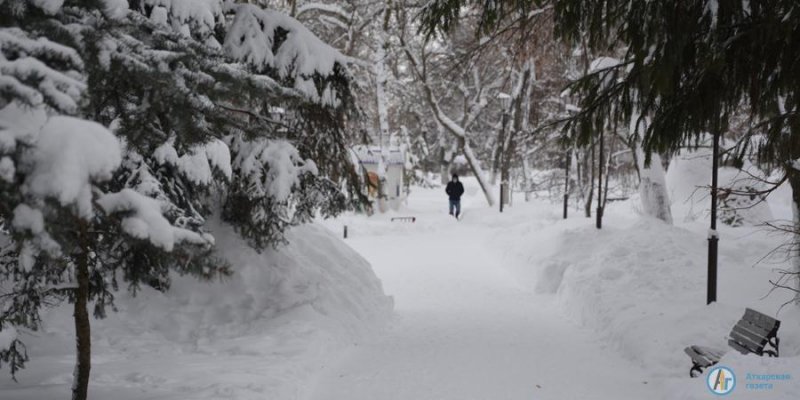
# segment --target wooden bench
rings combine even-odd
[[[730,333],[728,342],[729,346],[743,354],[753,353],[760,356],[767,355],[773,357],[779,357],[779,340],[777,332],[780,325],[780,321],[754,310],[747,308],[743,317],[739,320]],[[690,376],[695,377],[702,374],[703,369],[716,364],[726,351],[702,346],[689,346],[683,350],[692,359],[693,365],[690,370]]]

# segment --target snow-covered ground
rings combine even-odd
[[[308,396],[309,384],[319,372],[318,364],[337,350],[379,329],[391,314],[392,299],[386,296],[367,262],[324,228],[314,224],[293,229],[286,235],[291,244],[278,251],[268,250],[258,254],[234,234],[229,227],[212,222],[212,228],[223,257],[230,262],[234,275],[224,283],[202,283],[190,277],[174,277],[172,287],[165,295],[145,287],[135,298],[124,292],[117,294],[118,313],[109,313],[108,319],[92,321],[93,361],[89,398],[101,400],[155,399],[164,400],[226,399],[249,400],[278,399],[303,399]],[[6,369],[0,373],[0,400],[46,400],[69,398],[74,362],[74,331],[69,304],[47,312],[43,331],[23,336],[31,359],[27,368],[18,373],[19,384],[12,382]]]
[[[675,399],[714,398],[702,378],[688,378],[691,362],[682,349],[691,343],[728,349],[726,337],[747,306],[781,319],[781,359],[769,359],[729,352],[721,361],[739,374],[740,386],[729,398],[800,399],[800,310],[793,306],[779,307],[791,294],[778,292],[766,297],[777,265],[756,262],[784,239],[757,228],[721,228],[719,301],[710,307],[705,305],[707,227],[703,217],[684,218],[684,212],[698,214],[702,207],[696,204],[673,205],[676,227],[640,217],[635,199],[609,205],[602,232],[594,229],[594,219],[582,218],[582,211],[572,209],[569,220],[562,220],[560,205],[540,201],[518,202],[501,214],[487,207],[474,182],[468,179],[463,221],[455,221],[446,214],[446,202],[440,190],[415,189],[403,211],[371,217],[349,216],[325,223],[337,232],[348,224],[348,243],[371,262],[388,293],[395,297],[397,317],[385,334],[351,349],[338,361],[322,365],[328,371],[315,390],[314,400],[357,399],[641,399],[650,398]],[[772,390],[746,390],[749,374],[792,374],[794,380],[774,382]],[[774,197],[776,217],[785,211],[783,193]],[[395,216],[416,216],[417,223],[389,222]]]
[[[288,249],[256,255],[223,227],[216,226],[218,242],[239,271],[228,284],[205,284],[179,278],[166,295],[144,290],[136,300],[120,295],[120,312],[94,324],[94,363],[91,392],[94,399],[276,399],[280,400],[507,399],[714,399],[702,379],[688,378],[690,361],[682,349],[691,343],[727,349],[725,337],[747,306],[781,319],[781,359],[769,359],[729,352],[720,363],[734,369],[740,383],[729,398],[800,399],[800,310],[794,306],[780,307],[790,294],[780,292],[767,296],[776,265],[756,262],[784,239],[754,227],[721,228],[719,303],[705,307],[706,223],[698,206],[674,201],[675,227],[639,217],[635,200],[611,203],[601,232],[575,208],[567,220],[561,219],[560,205],[543,201],[517,202],[502,214],[487,207],[475,181],[467,179],[461,222],[447,215],[444,190],[415,188],[401,211],[367,217],[353,214],[292,230]],[[72,366],[70,309],[62,308],[47,316],[48,328],[29,340],[32,362],[16,384],[0,376],[0,399],[62,398],[68,393]],[[772,382],[772,390],[747,390],[747,374],[792,374],[793,380]],[[776,219],[786,214],[786,193],[778,192],[770,202]],[[416,216],[416,222],[390,221],[401,216]],[[381,329],[391,311],[392,301],[394,297],[394,317]],[[343,243],[340,238],[346,224],[349,236]]]
[[[419,190],[412,194],[406,211],[364,219],[360,217],[344,218],[327,223],[337,231],[347,224],[350,238],[346,240],[372,263],[387,292],[395,297],[396,317],[385,334],[351,349],[340,360],[323,364],[326,372],[316,388],[313,400],[474,399],[644,399],[652,389],[644,374],[613,353],[603,349],[593,332],[579,328],[560,313],[552,296],[538,295],[514,275],[491,238],[502,233],[502,223],[514,219],[510,214],[495,220],[497,210],[487,208],[473,181],[468,181],[463,221],[455,221],[446,211],[447,200],[441,190]],[[416,216],[416,223],[390,222],[390,217]]]

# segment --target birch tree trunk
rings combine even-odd
[[[506,126],[507,122],[505,118],[505,110],[503,110],[503,120],[501,124],[501,128],[495,148],[494,156],[492,165],[491,178],[491,182],[493,185],[497,183],[497,180],[500,170],[504,152],[503,147],[506,141]]]
[[[469,166],[477,180],[483,192],[489,206],[493,206],[495,203],[495,199],[490,190],[490,186],[486,180],[485,174],[481,167],[470,146],[465,137],[460,137],[459,142],[462,152],[467,160]]]
[[[382,149],[385,141],[389,136],[388,110],[385,89],[387,79],[385,68],[385,60],[386,54],[385,49],[389,44],[387,33],[391,9],[389,0],[383,12],[383,29],[379,34],[381,39],[376,52],[375,61],[373,66],[376,79],[376,98],[378,114],[380,138],[380,145]]]
[[[645,155],[638,141],[635,154],[640,175],[640,180],[639,189],[642,208],[645,215],[659,219],[671,225],[673,223],[668,192],[667,193],[665,174],[660,157],[657,153],[652,154],[649,166],[645,166]]]
[[[511,179],[510,172],[516,150],[517,141],[517,137],[523,126],[523,122],[527,115],[523,111],[523,104],[528,103],[524,100],[529,97],[529,83],[531,79],[532,71],[532,63],[527,63],[519,83],[514,92],[514,96],[512,105],[514,118],[511,122],[509,131],[505,142],[501,170],[501,182],[505,183],[504,200],[505,204],[510,204],[511,192]]]
[[[444,149],[441,149],[440,168],[440,181],[442,185],[446,185],[449,181],[450,163],[447,159],[446,153],[448,152]]]
[[[671,212],[671,207],[666,185],[665,173],[661,158],[657,153],[652,153],[649,165],[645,167],[645,154],[641,144],[647,124],[649,123],[649,119],[645,118],[641,121],[638,114],[634,113],[631,119],[630,131],[636,137],[629,141],[629,147],[632,147],[636,161],[640,179],[639,189],[642,208],[645,215],[659,219],[671,225],[673,224],[673,218]]]

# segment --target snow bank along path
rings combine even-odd
[[[516,278],[487,239],[503,228],[487,215],[498,211],[487,209],[473,184],[464,201],[465,219],[457,222],[446,214],[446,197],[438,191],[419,191],[410,198],[409,213],[418,216],[417,224],[389,223],[390,215],[375,216],[368,220],[358,217],[345,218],[328,223],[335,230],[348,223],[351,237],[346,241],[371,263],[388,294],[395,297],[396,318],[383,335],[353,347],[338,360],[325,365],[312,400],[397,400],[576,399],[645,399],[657,392],[657,388],[627,362],[600,346],[591,333],[562,317],[555,305],[553,296],[533,294],[533,289]]]
[[[213,218],[208,226],[214,233],[221,256],[230,262],[235,273],[224,282],[208,283],[174,275],[170,290],[162,294],[144,286],[135,299],[125,289],[116,294],[119,312],[109,313],[106,319],[92,321],[93,361],[89,398],[95,400],[300,400],[309,397],[309,384],[319,372],[318,363],[362,336],[369,337],[391,314],[391,299],[384,295],[380,283],[365,260],[325,229],[315,224],[304,225],[286,232],[290,245],[257,253],[226,225]],[[74,360],[74,334],[71,306],[67,303],[46,312],[44,328],[40,332],[23,334],[32,360],[18,375],[19,383],[12,381],[7,369],[0,369],[0,400],[45,400],[69,398]]]

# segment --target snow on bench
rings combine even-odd
[[[747,308],[744,315],[733,328],[729,336],[728,345],[743,354],[753,353],[760,356],[767,355],[773,357],[779,357],[779,339],[776,334],[780,325],[780,321],[754,310]],[[727,351],[701,346],[689,346],[683,350],[692,359],[693,365],[690,370],[690,377],[696,377],[703,373],[703,369],[716,364]]]

